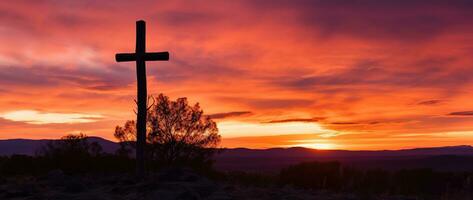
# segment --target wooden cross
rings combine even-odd
[[[147,91],[146,70],[145,61],[165,61],[169,60],[169,52],[146,53],[146,26],[145,21],[141,20],[136,22],[136,48],[135,53],[118,53],[115,57],[117,62],[136,61],[137,75],[137,107],[138,107],[136,128],[137,132],[136,153],[136,170],[138,177],[143,177],[145,172],[144,161],[146,138],[147,97]]]

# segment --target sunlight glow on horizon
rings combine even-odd
[[[297,146],[309,148],[318,149],[328,150],[331,149],[336,149],[335,145],[330,143],[309,143],[307,144],[303,144],[297,145]]]
[[[286,146],[284,147],[300,147],[316,149],[331,150],[338,149],[342,149],[344,148],[340,145],[333,143],[334,142],[327,139],[310,139],[306,140],[295,140],[289,141],[295,144]]]
[[[94,122],[103,117],[102,115],[94,114],[90,114],[68,113],[51,113],[41,112],[33,110],[16,110],[18,111],[13,111],[0,114],[0,117],[13,121],[20,122],[24,122],[30,124],[34,124],[38,125],[41,124],[64,123],[81,123]]]
[[[218,123],[218,126],[220,134],[225,137],[259,136],[266,135],[264,136],[273,135],[278,135],[301,134],[319,134],[323,137],[330,137],[330,135],[336,135],[336,131],[328,130],[323,128],[317,123],[313,122],[309,123],[303,122],[273,123],[254,123],[235,121],[224,121]]]

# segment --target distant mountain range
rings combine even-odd
[[[266,172],[276,172],[282,168],[302,162],[315,161],[338,161],[346,165],[365,169],[370,168],[380,168],[390,170],[408,169],[417,168],[431,168],[435,170],[452,171],[473,171],[473,146],[462,145],[460,146],[455,146],[393,150],[367,151],[329,150],[320,150],[297,147],[289,148],[275,148],[259,150],[242,148],[232,149],[228,149],[216,157],[216,167],[220,169]]]
[[[439,170],[473,170],[473,146],[462,145],[456,146],[394,150],[366,151],[332,150],[318,150],[299,147],[287,148],[253,149],[242,148],[226,149],[221,153],[216,156],[216,161],[215,165],[218,169],[227,170],[238,170],[268,172],[274,172],[284,167],[306,161],[331,161],[336,160],[348,165],[357,167],[370,168],[400,169],[405,168],[431,168]],[[0,156],[6,156],[15,154],[34,155],[35,151],[50,140],[12,139],[0,140]],[[92,142],[98,142],[106,153],[113,153],[119,148],[119,144],[99,137],[89,137],[88,140]]]
[[[31,155],[35,155],[35,153],[40,147],[49,142],[54,140],[43,139],[39,140],[27,139],[9,139],[5,140],[0,140],[0,156],[6,156],[16,154]],[[99,137],[88,137],[88,142],[96,142],[100,144],[105,152],[109,153],[113,153],[119,148],[119,144]]]

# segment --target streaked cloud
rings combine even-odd
[[[249,111],[235,111],[233,112],[217,113],[216,113],[209,115],[212,119],[220,119],[236,117],[248,115],[250,115],[253,113]]]
[[[427,101],[423,101],[416,103],[419,105],[434,105],[438,104],[442,102],[442,100],[425,100]]]
[[[166,94],[172,98],[187,97],[191,103],[199,102],[205,113],[213,113],[224,139],[231,135],[234,146],[269,146],[329,144],[338,148],[405,148],[413,144],[408,139],[422,140],[425,145],[464,143],[473,137],[454,135],[441,138],[442,133],[472,131],[473,123],[469,109],[473,108],[472,94],[473,88],[473,49],[472,34],[473,4],[467,0],[398,1],[388,0],[345,1],[293,0],[248,0],[226,1],[211,0],[203,5],[201,1],[90,1],[23,0],[25,1],[0,1],[0,113],[29,110],[37,113],[24,114],[23,121],[0,119],[0,138],[18,137],[57,138],[66,133],[79,131],[112,139],[113,127],[135,117],[133,111],[136,92],[135,67],[133,63],[114,63],[114,53],[134,51],[136,18],[147,20],[147,49],[151,51],[168,51],[172,54],[169,62],[147,62],[149,95]],[[59,117],[71,122],[49,123]],[[103,118],[99,120],[82,115],[98,115]],[[40,121],[50,113],[53,119]],[[94,120],[94,122],[75,123],[79,120]],[[298,133],[308,133],[301,137],[292,136]],[[258,135],[257,138],[247,139],[249,135]]]
[[[473,111],[458,111],[460,112],[455,112],[449,113],[449,115],[456,116],[473,116]]]
[[[19,110],[7,112],[0,114],[0,117],[9,120],[17,122],[24,122],[30,124],[46,124],[67,123],[83,123],[94,122],[99,120],[103,118],[103,116],[98,114],[90,114],[68,113],[55,113],[41,112],[33,110]]]
[[[320,117],[315,117],[313,118],[291,118],[285,119],[271,120],[265,123],[280,123],[297,122],[317,122],[322,120],[326,118]]]
[[[355,122],[331,122],[332,125],[356,125],[361,123]]]

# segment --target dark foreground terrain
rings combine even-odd
[[[0,153],[2,148],[7,151],[0,158],[0,199],[46,200],[79,199],[108,200],[133,199],[223,199],[297,199],[344,200],[348,199],[373,200],[469,200],[473,199],[473,147],[467,146],[414,149],[391,151],[363,151],[319,150],[300,148],[255,150],[249,149],[228,149],[213,157],[214,162],[204,159],[177,159],[171,162],[161,159],[149,159],[147,163],[148,173],[140,182],[134,177],[135,159],[117,149],[117,144],[99,138],[71,137],[57,141],[42,141],[16,140],[0,141]],[[33,151],[32,146],[38,147]]]
[[[219,200],[242,199],[260,199],[264,200],[281,199],[314,199],[327,200],[372,199],[400,200],[417,198],[405,196],[389,196],[383,195],[369,196],[299,189],[289,186],[251,186],[234,183],[214,181],[199,175],[188,169],[172,169],[150,175],[143,181],[137,181],[132,175],[99,175],[73,176],[65,175],[62,171],[58,170],[51,171],[47,175],[36,177],[12,177],[0,179],[0,199],[33,200],[110,200],[142,199],[144,200],[199,199]],[[447,199],[470,199],[468,198],[452,197]]]

